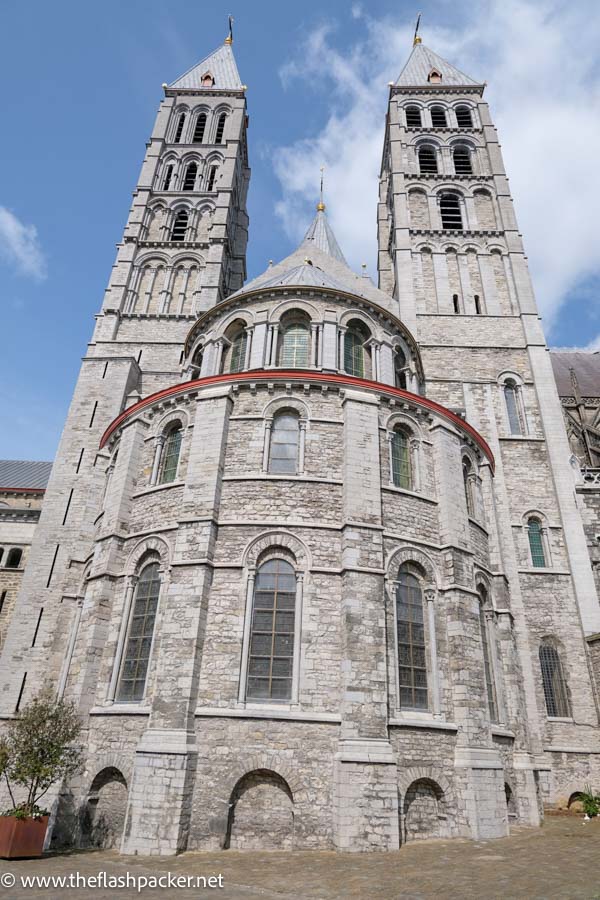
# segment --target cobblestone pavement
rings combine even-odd
[[[396,852],[384,854],[340,854],[332,852],[227,852],[217,853],[191,852],[175,858],[120,857],[114,850],[52,855],[41,860],[13,861],[0,860],[0,897],[10,900],[28,900],[32,898],[133,898],[207,898],[212,896],[230,900],[246,898],[317,900],[381,900],[435,898],[446,900],[542,900],[561,897],[570,900],[600,900],[600,820],[584,824],[580,817],[548,817],[542,829],[516,829],[510,837],[493,841],[437,841],[415,842]],[[222,876],[223,888],[144,888],[139,894],[134,887],[123,889],[82,887],[34,889],[21,887],[21,876],[92,876],[102,872],[109,876],[176,876]],[[13,888],[5,879],[8,872],[18,879]]]

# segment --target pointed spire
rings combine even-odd
[[[423,44],[420,37],[415,33],[413,49],[409,58],[395,84],[404,87],[428,85],[432,84],[469,86],[481,84],[459,70]],[[434,71],[440,78],[434,82],[429,78]]]
[[[232,28],[233,17],[230,17],[230,29],[229,34],[222,45],[202,60],[193,66],[171,84],[168,88],[183,89],[200,89],[241,90],[245,89],[239,74],[233,52],[232,45],[233,41]]]
[[[321,174],[320,185],[320,199],[318,204],[316,208],[318,212],[324,212],[326,207],[325,206],[323,197],[324,183],[324,169],[323,165],[320,169]]]
[[[232,15],[229,15],[228,19],[229,29],[228,35],[225,39],[224,43],[231,45],[233,44],[233,25],[234,19]]]
[[[324,205],[322,202],[318,205],[316,215],[308,229],[301,244],[299,249],[304,248],[308,249],[312,246],[317,248],[342,263],[347,264],[324,210]]]

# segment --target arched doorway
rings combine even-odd
[[[128,787],[123,775],[116,767],[106,767],[96,775],[90,787],[83,815],[82,832],[83,844],[88,847],[111,848],[119,848],[127,809]]]
[[[403,836],[404,842],[420,839],[437,838],[442,836],[442,821],[444,817],[442,812],[443,792],[439,785],[433,780],[425,778],[413,781],[409,786],[404,797],[403,812]]]
[[[246,774],[236,785],[231,796],[227,832],[223,849],[251,850],[288,850],[293,848],[294,828],[294,805],[292,793],[286,781],[275,772],[267,770],[256,770]]]

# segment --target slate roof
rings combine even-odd
[[[21,489],[46,489],[52,467],[52,462],[40,461],[6,460],[0,460],[0,488]]]
[[[579,350],[550,350],[550,356],[560,397],[572,397],[574,393],[570,370],[573,369],[577,378],[581,395],[585,397],[600,397],[600,352],[595,352]]]
[[[203,75],[210,71],[214,79],[213,90],[231,89],[239,90],[243,88],[231,45],[227,42],[193,66],[168,86],[172,88],[179,89],[196,89],[209,90],[212,88],[201,85],[201,80]]]
[[[442,58],[423,44],[418,42],[413,48],[411,55],[401,72],[396,82],[396,86],[414,86],[429,85],[428,77],[432,69],[438,70],[442,76],[442,85],[477,85],[481,83],[475,81]]]
[[[324,211],[318,208],[317,214],[308,229],[304,237],[303,241],[312,243],[324,252],[346,265],[346,261]]]

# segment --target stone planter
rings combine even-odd
[[[22,819],[11,816],[0,816],[0,858],[10,859],[34,857],[41,857],[48,823],[48,816]]]

